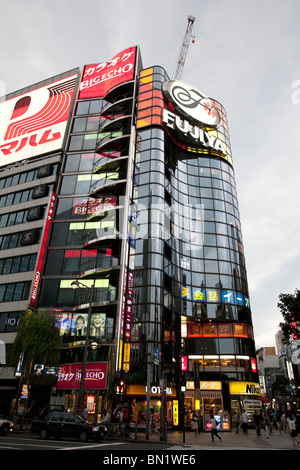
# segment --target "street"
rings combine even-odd
[[[192,453],[197,454],[201,451],[211,450],[218,451],[270,451],[274,450],[287,451],[296,451],[300,450],[300,445],[294,446],[291,438],[288,432],[282,433],[274,430],[269,438],[263,433],[258,439],[254,429],[249,429],[247,435],[243,435],[243,433],[235,434],[235,432],[225,432],[221,433],[222,441],[215,440],[215,442],[211,441],[210,433],[202,433],[195,435],[191,432],[186,432],[184,437],[181,431],[168,433],[167,442],[161,442],[159,436],[152,436],[148,442],[142,435],[136,440],[124,440],[120,438],[105,438],[101,441],[96,443],[91,440],[83,443],[76,439],[61,439],[59,440],[51,438],[43,440],[37,435],[33,434],[28,431],[14,431],[8,435],[4,436],[0,436],[0,452],[8,451],[33,451],[34,456],[37,452],[48,451],[98,451],[97,457],[101,454],[100,460],[106,455],[138,455],[141,461],[148,455],[153,455],[161,453],[160,452],[171,455],[190,454]]]
[[[138,445],[138,450],[154,450],[155,445],[151,442],[147,443],[146,442],[140,443],[117,440],[105,440],[98,443],[91,441],[83,443],[78,440],[66,439],[62,439],[58,440],[50,438],[46,440],[42,440],[37,436],[26,433],[12,433],[5,436],[0,436],[0,451],[13,451],[17,450],[24,451],[58,451],[62,450],[67,451],[82,451],[87,450],[92,451],[114,451],[112,450],[136,451]],[[159,443],[158,445],[160,450],[170,449],[171,445]]]

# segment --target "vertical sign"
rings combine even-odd
[[[51,223],[56,196],[54,192],[53,192],[50,200],[47,217],[40,252],[33,287],[30,304],[32,308],[35,304],[36,298],[41,275],[42,268],[44,260],[46,249]]]

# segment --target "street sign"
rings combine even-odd
[[[153,352],[154,358],[154,363],[155,365],[159,365],[159,359],[160,353],[159,348],[155,347]]]

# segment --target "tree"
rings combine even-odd
[[[58,365],[60,356],[60,336],[58,328],[55,325],[54,318],[47,313],[33,312],[25,313],[20,317],[20,321],[17,330],[17,334],[13,344],[9,359],[10,366],[16,367],[22,356],[21,384],[27,384],[29,390],[29,386],[32,382],[34,366],[38,364],[50,366],[54,366]]]
[[[291,339],[295,340],[300,338],[299,324],[300,322],[300,290],[296,289],[294,294],[280,294],[279,299],[278,306],[280,310],[284,320],[284,322],[281,322],[279,325],[287,342]]]

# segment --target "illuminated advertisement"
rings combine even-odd
[[[59,369],[56,388],[58,389],[78,389],[80,388],[82,369],[82,363],[75,363],[71,364],[60,365]],[[86,367],[84,383],[84,389],[106,389],[107,375],[107,362],[101,363],[87,363]]]
[[[229,382],[229,393],[232,395],[256,395],[260,396],[261,395],[261,391],[260,386],[258,383],[250,382]]]
[[[88,314],[83,313],[77,314],[70,314],[64,313],[60,315],[58,313],[56,316],[56,326],[59,330],[61,335],[82,336],[86,336],[86,331],[88,318]],[[92,313],[91,319],[90,336],[96,338],[101,339],[106,337],[108,333],[108,328],[112,326],[107,323],[109,323],[106,318],[106,313]]]
[[[105,196],[107,197],[93,198],[75,198],[72,210],[72,215],[90,215],[95,214],[104,210],[107,210],[111,208],[116,207],[116,200],[117,200],[116,196]]]
[[[35,89],[0,103],[0,166],[11,164],[21,160],[26,159],[45,153],[56,151],[62,147],[67,122],[69,117],[69,113],[77,77],[77,75],[73,75],[69,77]]]
[[[163,93],[170,102],[175,106],[180,109],[181,113],[191,121],[201,125],[205,125],[211,127],[217,127],[219,124],[221,119],[218,111],[213,102],[208,97],[191,85],[181,81],[175,80],[171,80],[164,83],[162,87]]]
[[[127,81],[133,80],[134,75],[136,51],[136,47],[131,47],[121,52],[111,59],[109,62],[87,65],[84,68],[82,80],[80,86],[79,99],[87,99],[97,97],[104,97],[108,91],[118,85]]]
[[[35,278],[34,280],[32,293],[31,297],[30,306],[34,306],[36,301],[37,294],[38,288],[40,281],[42,268],[46,251],[47,244],[50,227],[53,214],[56,197],[55,193],[53,192],[50,200],[47,217],[43,238],[40,251]]]

